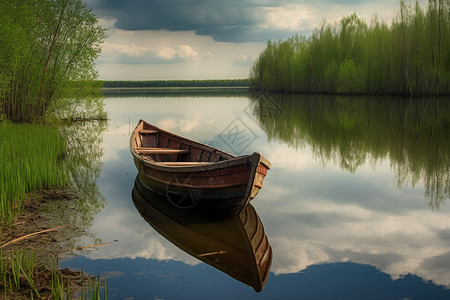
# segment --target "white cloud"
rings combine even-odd
[[[198,53],[193,50],[191,46],[187,45],[180,45],[178,46],[179,50],[179,55],[183,57],[190,57],[194,58],[198,56]]]
[[[118,54],[121,54],[129,56],[141,56],[150,52],[151,50],[150,48],[146,47],[138,46],[134,43],[128,44],[117,44],[105,42],[102,47],[102,55],[107,57],[110,56],[114,56]]]
[[[150,64],[157,63],[168,63],[176,61],[193,60],[198,60],[198,53],[189,45],[184,44],[178,45],[163,44],[149,45],[145,43],[137,44],[134,42],[129,43],[127,38],[121,43],[117,43],[105,42],[102,47],[102,54],[99,60],[102,63],[110,62]],[[134,34],[130,34],[130,36],[134,36]],[[120,36],[123,33],[119,33]]]
[[[290,4],[282,6],[266,8],[267,12],[266,15],[266,26],[271,29],[291,31],[301,31],[310,28],[316,16],[312,15],[306,6],[297,4]]]
[[[158,56],[165,59],[170,60],[176,58],[188,58],[197,59],[198,55],[197,52],[194,51],[191,46],[187,45],[179,45],[175,47],[171,47],[163,46],[162,48],[158,49]]]
[[[134,31],[121,30],[112,28],[109,32],[109,37],[104,44],[102,53],[97,61],[97,66],[102,80],[136,80],[169,79],[211,79],[234,78],[246,78],[249,73],[249,66],[264,48],[266,43],[217,43],[208,36],[198,36],[192,31],[173,32],[167,31],[152,31],[148,30]]]

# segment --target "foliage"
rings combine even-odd
[[[2,18],[0,25],[0,114],[4,114],[8,119],[21,122],[41,120],[50,115],[58,114],[71,115],[81,111],[80,106],[86,105],[97,110],[102,108],[100,97],[93,92],[96,88],[94,80],[97,76],[94,66],[94,59],[99,55],[101,43],[106,36],[105,31],[98,24],[98,20],[81,0],[2,0],[0,7],[0,14]],[[92,101],[100,104],[92,105]]]
[[[390,26],[374,17],[369,25],[355,14],[342,18],[339,23],[327,24],[324,20],[308,39],[297,35],[285,41],[274,42],[269,40],[266,47],[250,70],[249,83],[251,88],[279,92],[383,94],[410,95],[448,95],[450,91],[450,0],[429,0],[425,11],[416,3],[413,7],[401,2],[400,11]]]
[[[357,67],[352,59],[344,59],[341,63],[339,67],[338,78],[338,84],[337,93],[357,93],[363,90],[362,84],[363,85],[361,68],[357,68]]]

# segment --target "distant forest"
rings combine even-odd
[[[104,81],[103,87],[108,88],[157,88],[180,87],[248,87],[249,85],[248,79],[218,79],[216,80],[164,80],[142,81]]]
[[[285,41],[268,41],[266,49],[262,52],[250,71],[249,83],[252,89],[281,92],[349,94],[432,95],[450,95],[450,0],[429,0],[423,10],[417,2],[413,6],[401,1],[400,10],[390,26],[375,15],[369,25],[355,14],[342,18],[339,23],[329,24],[324,21],[312,34],[309,38],[297,35]]]

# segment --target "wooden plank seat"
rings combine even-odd
[[[168,166],[193,166],[206,165],[211,164],[211,162],[157,162],[157,164]]]
[[[141,148],[136,148],[137,151],[142,154],[186,154],[190,153],[190,151],[185,149],[181,149],[161,148],[145,148],[139,147]]]
[[[139,130],[139,134],[143,135],[156,134],[159,132],[155,130],[147,130],[141,129],[143,130]]]

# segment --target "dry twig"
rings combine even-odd
[[[70,224],[66,225],[64,225],[48,229],[32,233],[12,240],[0,246],[0,250],[1,249],[7,246],[25,239],[27,239],[37,235],[52,231],[54,231],[70,226]]]

